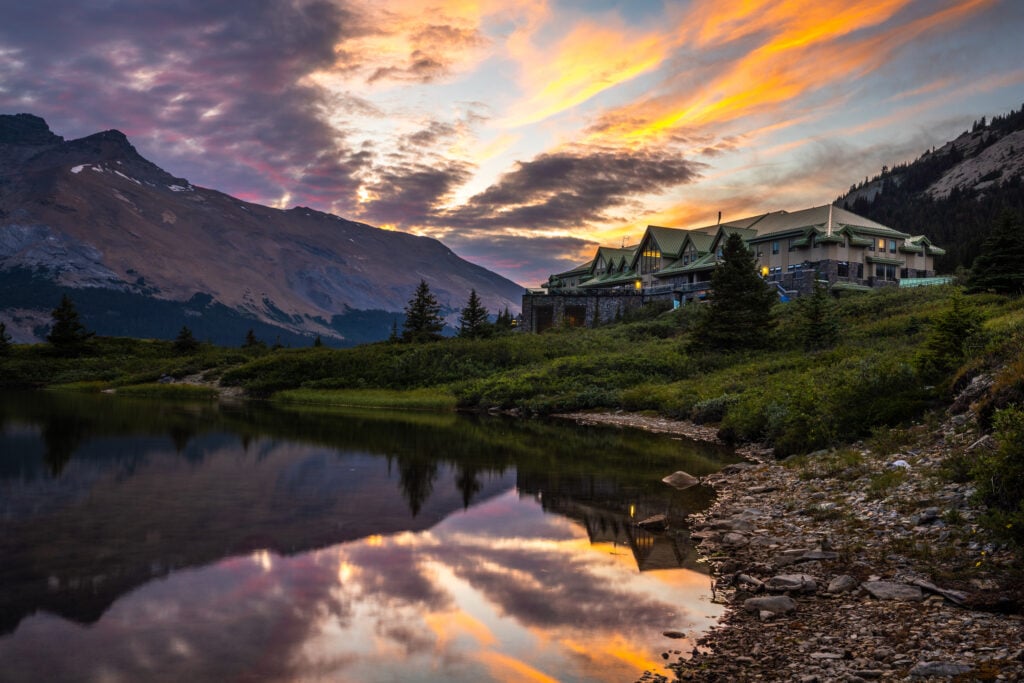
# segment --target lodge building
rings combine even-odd
[[[830,204],[794,212],[778,211],[692,229],[648,226],[640,242],[632,248],[599,247],[591,260],[563,273],[553,274],[539,289],[529,290],[523,299],[523,324],[527,330],[539,332],[554,325],[597,325],[650,301],[668,300],[677,306],[705,298],[710,288],[711,273],[721,258],[724,241],[732,234],[738,234],[754,255],[763,278],[777,288],[783,300],[811,292],[817,280],[833,291],[866,291],[877,287],[918,285],[935,278],[933,257],[946,253],[923,235],[912,236]]]

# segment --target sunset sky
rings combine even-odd
[[[529,286],[590,257],[596,244],[635,243],[647,224],[688,227],[770,210],[795,210],[828,202],[885,164],[908,161],[970,127],[973,120],[1019,108],[1024,100],[1024,3],[1017,0],[663,0],[493,0],[247,0],[243,1],[7,0],[0,23],[0,113],[30,112],[45,117],[55,132],[69,139],[112,128],[124,131],[144,156],[194,183],[281,208],[309,206],[374,225],[438,237],[460,255]]]

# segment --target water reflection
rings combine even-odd
[[[704,473],[720,466],[721,453],[646,434],[536,423],[426,415],[286,413],[249,405],[226,411],[213,407],[40,394],[0,398],[0,635],[0,680],[547,680],[623,680],[656,663],[661,630],[701,628],[713,606],[699,601],[708,578],[689,570],[638,571],[691,565],[693,551],[676,536],[641,534],[630,520],[657,511],[679,517],[706,503],[706,491],[673,492],[657,480],[675,468]]]

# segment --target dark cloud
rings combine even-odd
[[[0,92],[0,110],[32,111],[48,119],[57,132],[71,138],[109,128],[125,130],[142,153],[173,172],[196,182],[253,198],[277,197],[287,190],[300,200],[309,189],[312,196],[352,197],[357,187],[346,139],[322,119],[327,107],[372,115],[373,105],[353,95],[330,95],[302,78],[336,63],[335,45],[370,31],[357,15],[338,3],[321,0],[255,0],[245,3],[211,3],[189,0],[142,4],[125,0],[96,3],[44,1],[6,7],[0,27],[0,48],[18,56],[0,68],[4,90]],[[335,185],[325,194],[323,170],[331,163],[341,164]],[[301,178],[316,179],[316,184],[306,189]]]
[[[450,161],[438,158],[433,165],[413,161],[375,169],[377,181],[371,186],[375,199],[365,204],[361,215],[372,222],[396,224],[415,224],[427,221],[447,195],[470,177],[472,169],[470,165],[456,161]]]
[[[696,179],[704,165],[687,159],[672,150],[637,150],[602,148],[578,148],[571,150],[542,154],[531,161],[518,163],[515,169],[501,176],[496,184],[471,198],[465,205],[438,217],[440,223],[464,229],[486,229],[501,228],[546,229],[578,226],[617,218],[608,212],[614,208],[633,207],[633,197],[644,194],[656,194]]]
[[[425,128],[404,137],[402,142],[402,146],[407,148],[426,147],[431,147],[441,142],[452,139],[457,133],[459,129],[457,125],[451,123],[440,121],[431,121]]]

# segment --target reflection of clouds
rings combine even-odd
[[[422,566],[423,559],[419,548],[385,542],[377,547],[357,543],[347,554],[347,561],[360,567],[356,580],[361,597],[383,603],[394,603],[415,606],[433,611],[450,606],[450,597],[438,588]]]
[[[582,529],[560,516],[543,514],[536,502],[511,492],[449,517],[427,532],[377,536],[289,558],[260,552],[204,568],[176,573],[122,598],[90,629],[44,615],[27,618],[16,633],[0,641],[0,661],[15,663],[0,671],[0,680],[120,679],[125,680],[377,680],[419,677],[431,680],[621,680],[655,665],[661,629],[700,627],[685,604],[694,602],[693,586],[637,572],[631,562],[589,545]],[[53,642],[65,645],[55,652]]]
[[[12,637],[0,641],[0,680],[52,680],[201,681],[250,679],[291,680],[304,664],[291,656],[322,620],[332,620],[348,627],[352,607],[331,593],[335,572],[328,563],[318,563],[312,555],[296,560],[275,559],[271,572],[249,558],[231,560],[209,569],[181,572],[166,580],[154,582],[115,604],[98,623],[87,629],[46,615],[26,619]],[[54,643],[62,643],[60,650],[54,650]]]

